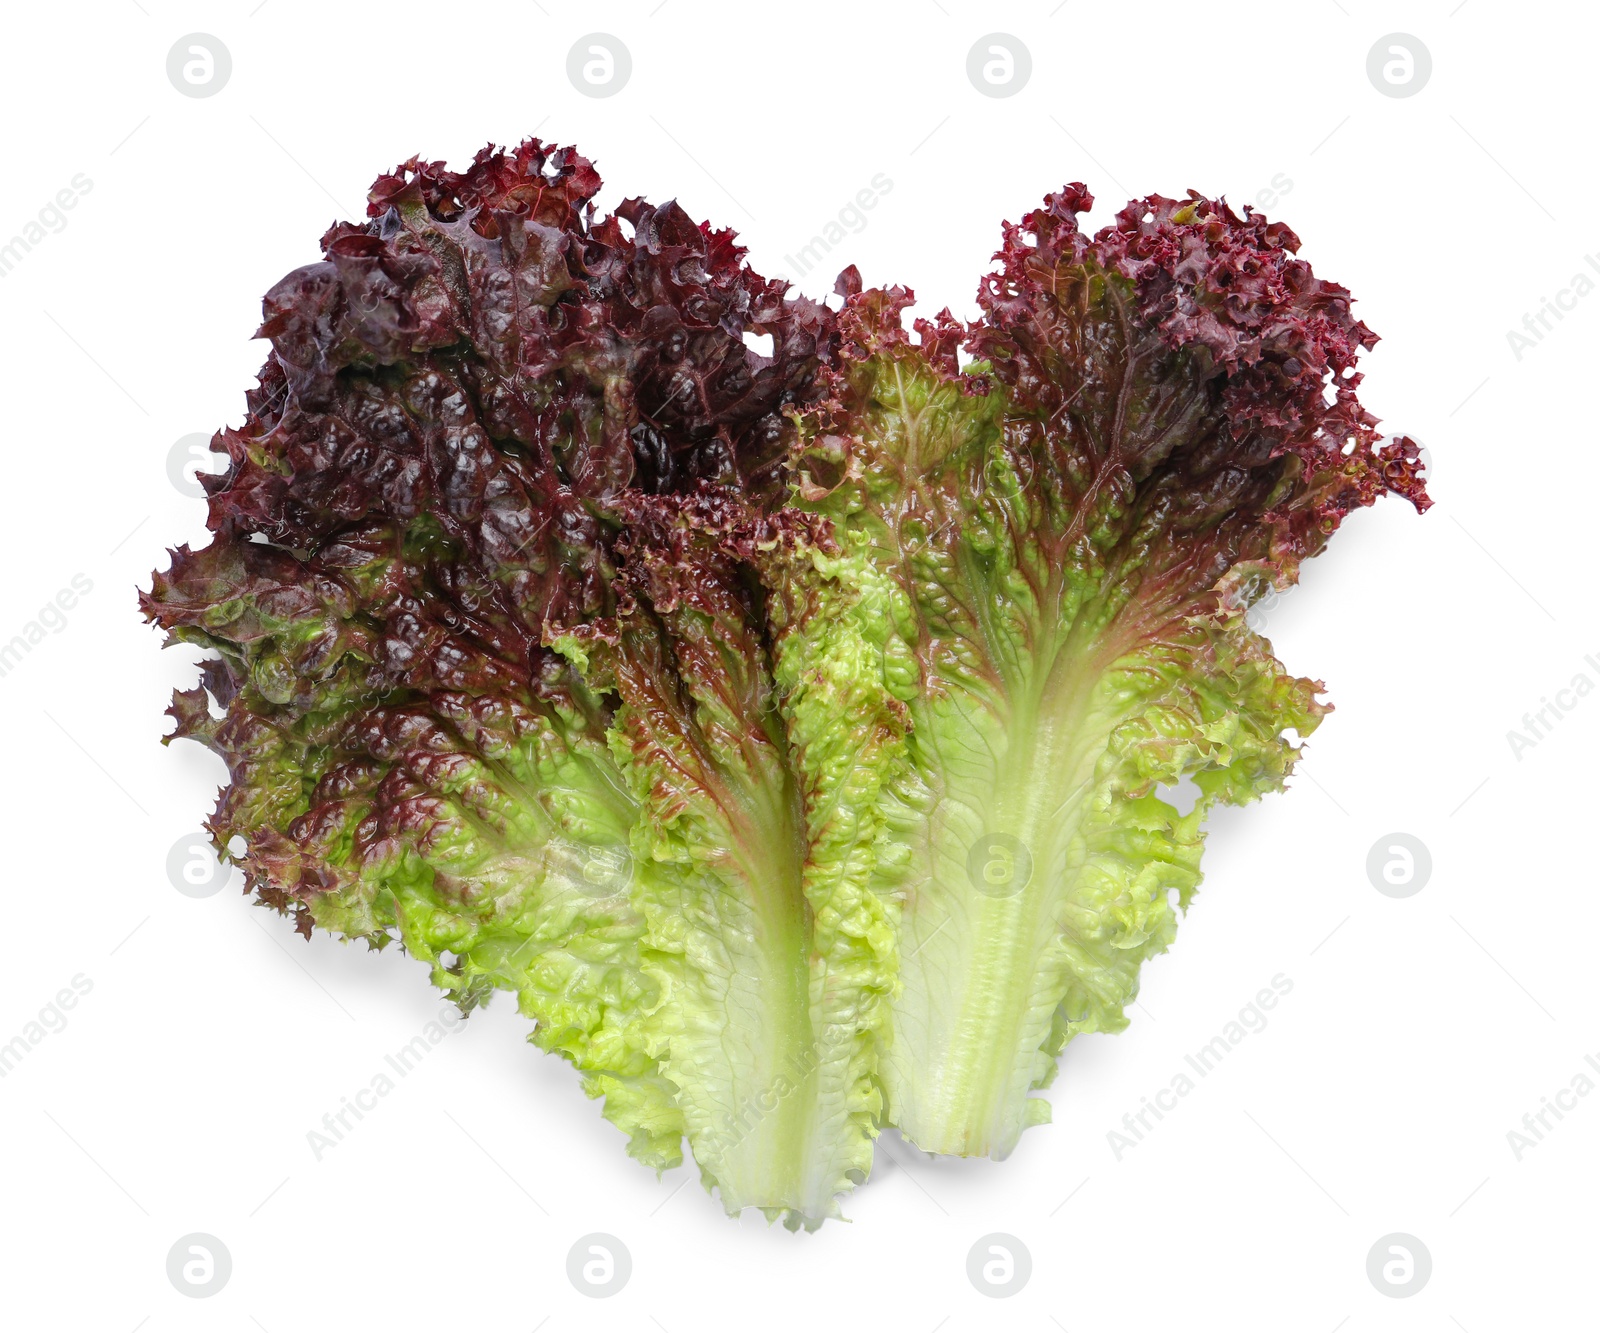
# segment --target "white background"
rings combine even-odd
[[[22,631],[77,573],[94,588],[1,682],[7,840],[0,1044],[21,1033],[78,973],[93,990],[0,1081],[0,1320],[11,1327],[96,1330],[585,1329],[695,1333],[736,1328],[1454,1330],[1592,1328],[1600,1094],[1583,1099],[1518,1161],[1506,1136],[1600,1052],[1592,827],[1597,693],[1518,759],[1506,733],[1600,655],[1593,594],[1596,293],[1518,360],[1506,335],[1600,251],[1592,136],[1597,23],[1574,6],[1302,0],[1298,4],[886,3],[341,4],[111,0],[7,8],[0,97],[7,129],[0,239],[20,231],[79,172],[93,187],[0,281],[5,453],[0,641]],[[1268,189],[1320,274],[1348,284],[1383,343],[1365,360],[1367,405],[1429,447],[1437,506],[1423,519],[1395,499],[1353,517],[1266,624],[1288,666],[1325,680],[1335,705],[1288,793],[1213,820],[1207,880],[1171,954],[1150,964],[1129,1031],[1073,1044],[1054,1091],[1055,1124],[1030,1130],[1009,1162],[930,1162],[887,1135],[873,1179],[815,1236],[725,1218],[686,1166],[659,1181],[632,1160],[564,1064],[533,1049],[505,996],[442,1045],[336,1148],[315,1161],[305,1136],[426,1024],[440,1004],[415,960],[296,936],[235,891],[195,900],[173,890],[166,856],[209,808],[222,766],[197,746],[160,747],[166,693],[193,670],[137,618],[134,591],[171,543],[204,541],[203,506],[167,480],[173,442],[239,420],[265,345],[250,341],[264,290],[316,253],[326,225],[359,214],[370,179],[416,151],[461,165],[484,143],[538,132],[597,160],[608,204],[637,193],[738,228],[758,269],[772,274],[880,172],[893,189],[801,285],[821,296],[845,263],[966,316],[1001,224],[1074,178],[1092,185],[1098,226],[1130,195],[1198,188],[1242,205]],[[1106,1136],[1279,972],[1294,988],[1258,1031],[1119,1162]],[[165,1275],[168,1248],[189,1231],[218,1236],[233,1255],[232,1280],[209,1300],[180,1295]],[[628,45],[634,72],[615,97],[581,97],[565,75],[568,48],[598,28]],[[233,75],[215,97],[181,97],[164,70],[169,47],[197,29],[227,44]],[[590,1231],[622,1239],[634,1271],[620,1295],[595,1301],[567,1281],[567,1250]],[[1014,97],[982,97],[966,77],[968,48],[995,29],[1027,44],[1033,76]],[[1034,1259],[1026,1289],[995,1301],[968,1282],[967,1251],[990,1231],[1019,1237]],[[1380,96],[1365,73],[1369,47],[1396,30],[1427,45],[1434,72],[1415,97]],[[1391,1231],[1421,1238],[1434,1269],[1420,1294],[1393,1300],[1368,1282],[1367,1251]],[[1365,872],[1370,847],[1399,830],[1432,850],[1432,877],[1415,897],[1382,897]]]

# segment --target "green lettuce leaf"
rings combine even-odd
[[[883,686],[884,619],[844,558],[818,541],[817,525],[752,519],[732,496],[704,494],[691,500],[650,496],[629,507],[620,578],[626,591],[617,616],[578,628],[555,640],[595,689],[619,699],[609,741],[642,815],[634,830],[644,970],[663,995],[647,1023],[648,1049],[671,1085],[703,1178],[731,1214],[752,1205],[796,1228],[839,1215],[835,1197],[868,1174],[881,1101],[876,1078],[896,966],[894,904],[877,874],[883,829],[876,792],[902,761],[906,714]]]

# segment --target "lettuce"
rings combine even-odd
[[[228,471],[207,481],[211,544],[177,551],[140,600],[147,618],[209,654],[198,686],[174,694],[175,733],[219,752],[230,775],[208,827],[261,902],[312,928],[417,956],[464,1011],[511,991],[538,1046],[570,1060],[641,1162],[665,1170],[689,1150],[725,1207],[815,1228],[871,1169],[874,1136],[888,1123],[931,1152],[1004,1155],[1049,1106],[1036,1096],[1073,1034],[1120,1029],[1144,959],[1166,947],[1198,883],[1205,810],[1278,788],[1326,707],[1316,682],[1288,676],[1243,612],[1320,550],[1345,514],[1392,490],[1426,507],[1415,445],[1383,445],[1356,397],[1355,355],[1374,343],[1342,287],[1313,278],[1287,228],[1199,197],[1133,203],[1091,240],[1075,224],[1090,198],[1075,185],[1007,230],[975,324],[903,319],[911,294],[841,275],[838,314],[750,271],[731,234],[633,198],[597,219],[593,164],[530,139],[511,153],[486,148],[463,174],[414,159],[375,183],[366,224],[337,224],[322,239],[323,258],[272,288],[260,333],[273,347],[243,425],[216,435]],[[1186,814],[1162,796],[1184,778],[1201,794]]]
[[[1049,1103],[1028,1093],[1051,1082],[1062,1046],[1079,1032],[1121,1030],[1143,960],[1165,949],[1199,882],[1204,813],[1216,802],[1240,804],[1281,786],[1303,738],[1328,710],[1317,682],[1288,675],[1243,614],[1262,593],[1291,584],[1349,511],[1393,490],[1425,506],[1415,445],[1381,448],[1374,420],[1358,403],[1355,357],[1376,338],[1351,315],[1348,291],[1312,276],[1291,230],[1200,197],[1138,200],[1091,240],[1075,220],[1093,201],[1074,185],[1011,227],[980,292],[981,321],[963,330],[946,316],[902,330],[907,291],[862,291],[853,270],[843,277],[842,343],[828,398],[802,413],[796,503],[856,535],[897,589],[896,631],[917,667],[909,689],[911,770],[891,809],[912,861],[901,939],[901,986],[884,1077],[891,1121],[928,1152],[1005,1156],[1026,1126],[1049,1119]],[[1187,778],[1200,795],[1186,814],[1161,795]],[[961,371],[958,347],[979,359]]]

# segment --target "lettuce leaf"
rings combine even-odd
[[[209,485],[211,546],[179,549],[142,604],[173,638],[214,651],[199,688],[175,695],[176,733],[217,749],[231,774],[209,826],[264,903],[377,948],[397,937],[468,1010],[498,987],[515,991],[538,1044],[573,1061],[641,1160],[660,1168],[679,1162],[684,1133],[730,1212],[748,1205],[814,1227],[869,1167],[879,1105],[873,1078],[894,969],[890,905],[870,885],[876,820],[852,813],[862,757],[897,753],[905,717],[869,664],[884,637],[814,522],[759,519],[745,499],[773,492],[792,430],[781,411],[807,398],[832,322],[826,310],[750,273],[730,235],[632,199],[598,222],[589,202],[600,181],[585,158],[530,141],[510,155],[487,151],[462,175],[414,160],[375,185],[367,226],[336,225],[323,240],[324,260],[288,276],[267,295],[262,332],[274,345],[243,429],[218,433],[231,467]],[[791,563],[814,574],[769,600],[756,567],[780,587]],[[744,346],[745,331],[772,334],[770,358]],[[828,727],[846,707],[854,726]]]
[[[642,813],[634,831],[644,968],[664,997],[648,1022],[650,1050],[674,1088],[701,1173],[732,1213],[752,1204],[796,1227],[838,1215],[833,1196],[866,1177],[881,1104],[875,1079],[896,960],[892,901],[877,879],[877,785],[898,766],[906,715],[882,684],[883,619],[829,551],[818,524],[785,512],[770,520],[754,518],[735,495],[703,492],[692,498],[640,497],[629,509],[620,582],[628,591],[617,616],[570,632],[559,643],[594,688],[619,700],[609,741]]]
[[[1303,738],[1327,711],[1317,682],[1288,675],[1242,614],[1268,588],[1288,586],[1349,511],[1393,490],[1425,506],[1415,445],[1384,447],[1356,396],[1355,354],[1376,340],[1350,313],[1348,291],[1313,276],[1288,228],[1199,197],[1137,201],[1091,240],[1075,222],[1093,201],[1074,185],[1013,226],[979,292],[983,319],[964,329],[946,315],[902,329],[908,291],[863,290],[853,270],[842,276],[841,346],[827,399],[799,414],[794,502],[856,537],[896,590],[895,629],[916,670],[899,692],[911,715],[910,774],[884,801],[911,855],[893,1036],[884,1072],[891,1122],[929,1152],[1004,1156],[1050,1108],[1029,1092],[1049,1084],[1064,1043],[1079,1032],[1120,1030],[1144,959],[1167,948],[1199,882],[1204,813],[1216,802],[1242,803],[1281,786]],[[1200,799],[1184,814],[1161,793],[1190,778]]]
[[[840,276],[838,314],[750,271],[732,234],[635,198],[597,217],[598,174],[580,154],[530,140],[509,152],[486,148],[463,173],[414,158],[374,184],[366,222],[330,228],[321,258],[268,292],[260,333],[272,346],[243,425],[214,437],[228,471],[206,480],[211,543],[177,550],[140,600],[147,617],[206,654],[198,687],[174,692],[175,732],[220,753],[230,774],[208,827],[261,903],[344,939],[402,946],[467,1013],[501,989],[515,995],[537,1045],[570,1061],[639,1160],[660,1170],[682,1162],[684,1141],[725,1207],[812,1230],[871,1169],[875,1136],[890,1123],[929,1151],[1003,1156],[1049,1108],[1038,1096],[1072,1035],[1122,1028],[1143,960],[1168,947],[1199,883],[1205,811],[1278,789],[1328,706],[1244,621],[1246,608],[1322,549],[1346,513],[1393,491],[1426,508],[1415,444],[1383,444],[1357,397],[1356,355],[1374,344],[1343,288],[1313,276],[1288,228],[1200,197],[1136,201],[1093,238],[1078,229],[1089,195],[1072,185],[1006,231],[974,324],[905,319],[912,294]],[[1170,789],[1188,779],[1200,798],[1180,811]]]

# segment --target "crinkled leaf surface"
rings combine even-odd
[[[487,149],[461,174],[415,158],[374,185],[367,222],[331,228],[320,261],[286,276],[266,297],[261,333],[273,346],[243,425],[215,437],[230,467],[208,482],[210,545],[178,548],[141,603],[172,639],[207,650],[200,686],[174,695],[175,733],[216,749],[230,773],[209,826],[264,903],[348,939],[402,944],[467,1011],[503,988],[533,1023],[532,1041],[569,1059],[644,1163],[676,1165],[684,1139],[725,1206],[813,1228],[870,1169],[875,1134],[888,1122],[931,1151],[1003,1155],[1048,1108],[1034,1096],[1075,1032],[1119,1029],[1144,959],[1166,947],[1198,881],[1204,810],[1276,789],[1327,707],[1244,622],[1244,608],[1319,551],[1345,514],[1391,490],[1425,506],[1414,445],[1382,446],[1356,395],[1355,353],[1374,342],[1340,286],[1315,279],[1287,228],[1198,197],[1138,201],[1092,239],[1076,226],[1089,197],[1074,185],[1007,231],[975,325],[903,320],[908,292],[869,290],[847,269],[839,316],[751,272],[731,234],[633,198],[597,219],[590,162],[531,140],[510,153]],[[1182,815],[1160,792],[1187,776],[1202,798]],[[746,347],[745,334],[771,334],[770,357]]]
[[[1166,947],[1198,881],[1204,811],[1215,801],[1243,802],[1282,785],[1296,749],[1326,711],[1313,681],[1289,677],[1241,613],[1266,588],[1288,584],[1349,511],[1392,489],[1423,503],[1414,445],[1380,451],[1372,420],[1356,401],[1355,353],[1375,339],[1350,313],[1348,291],[1312,277],[1289,230],[1197,197],[1137,201],[1092,240],[1075,225],[1090,199],[1074,186],[1013,227],[979,293],[984,319],[965,330],[945,316],[903,332],[904,290],[863,291],[852,271],[841,278],[843,343],[829,399],[806,412],[795,470],[795,502],[859,537],[896,588],[897,633],[917,666],[901,694],[910,709],[912,775],[885,806],[910,851],[893,1038],[885,1068],[890,1120],[927,1151],[1003,1156],[1049,1106],[1028,1092],[1049,1082],[1062,1044],[1076,1032],[1120,1029],[1144,959]],[[1158,789],[1190,777],[1202,796],[1186,815],[1161,798]],[[980,360],[959,368],[961,344]]]
[[[826,311],[749,272],[730,236],[633,199],[599,222],[587,204],[600,182],[584,158],[529,142],[511,155],[486,152],[462,175],[414,161],[375,186],[369,224],[331,229],[321,262],[291,274],[268,294],[263,332],[274,344],[244,428],[218,435],[232,467],[210,485],[212,545],[178,552],[143,604],[175,637],[215,651],[201,687],[175,699],[178,732],[218,749],[231,772],[211,827],[222,846],[237,838],[252,889],[299,920],[382,946],[397,936],[467,1008],[498,987],[515,991],[541,1045],[572,1059],[645,1162],[674,1164],[684,1132],[731,1212],[750,1205],[813,1226],[869,1167],[878,1100],[873,1076],[894,960],[888,905],[868,886],[875,817],[840,817],[861,755],[894,754],[905,720],[873,669],[851,676],[884,636],[811,523],[758,519],[745,498],[772,492],[790,428],[781,412],[806,399],[832,322]],[[787,561],[811,570],[793,594],[767,598],[757,566],[781,586]],[[829,729],[807,721],[849,704],[852,726]],[[773,335],[771,358],[745,348],[745,330]],[[794,706],[780,715],[776,672]]]

